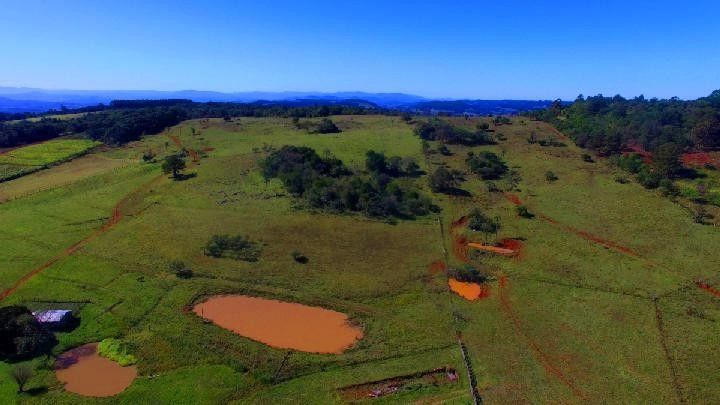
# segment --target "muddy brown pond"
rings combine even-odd
[[[363,336],[362,330],[350,324],[347,315],[327,309],[300,304],[240,295],[225,295],[213,297],[195,306],[193,310],[196,314],[224,328],[246,337],[276,348],[297,350],[306,352],[339,354],[351,346]]]
[[[55,365],[57,379],[65,384],[65,390],[85,396],[96,397],[104,397],[116,395],[129,386],[137,376],[137,369],[133,366],[124,367],[115,362],[100,356],[97,352],[97,343],[90,343],[71,350],[60,355],[57,359]]]

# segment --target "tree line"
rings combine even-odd
[[[637,145],[648,151],[655,152],[664,144],[672,143],[684,148],[703,150],[720,148],[720,90],[716,90],[709,96],[690,101],[681,100],[677,98],[665,99],[646,99],[642,96],[627,100],[621,96],[607,97],[600,95],[589,97],[579,96],[571,105],[566,106],[558,100],[549,109],[529,113],[536,118],[551,123],[571,137],[579,146],[591,149],[605,155],[617,154],[629,145]]]
[[[198,103],[187,100],[118,100],[111,102],[109,106],[102,105],[80,109],[66,109],[61,113],[89,112],[82,116],[64,120],[47,117],[35,122],[25,120],[17,122],[0,122],[0,147],[12,147],[51,139],[68,134],[77,134],[112,145],[117,145],[138,139],[144,134],[156,134],[167,128],[188,119],[246,117],[286,117],[309,118],[350,114],[354,115],[380,113],[380,109],[340,105],[291,106],[279,104],[255,103]]]

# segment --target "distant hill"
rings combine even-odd
[[[424,97],[400,93],[339,92],[334,93],[312,92],[240,92],[230,93],[207,91],[184,90],[180,91],[128,90],[51,90],[31,88],[9,87],[0,87],[0,112],[42,112],[52,109],[59,109],[63,106],[70,108],[76,108],[94,105],[101,103],[106,104],[113,100],[152,99],[187,99],[199,102],[217,102],[300,101],[304,105],[311,104],[310,100],[321,101],[332,104],[348,100],[362,100],[386,108],[393,108],[400,105],[424,101]]]
[[[186,99],[198,102],[221,102],[268,103],[303,106],[323,104],[330,105],[338,104],[396,109],[423,114],[476,115],[499,114],[515,114],[521,111],[534,110],[546,108],[551,104],[551,100],[434,100],[411,94],[396,93],[340,92],[331,93],[315,92],[236,92],[232,93],[189,90],[173,91],[136,90],[55,90],[15,87],[0,87],[0,112],[15,113],[27,112],[36,113],[45,112],[52,109],[59,110],[64,106],[71,109],[110,103],[113,100],[137,100]]]
[[[513,115],[523,111],[539,110],[547,108],[552,104],[552,100],[447,100],[429,100],[398,106],[398,108],[404,110],[425,115],[445,114],[454,115],[486,115],[490,114],[499,115]]]

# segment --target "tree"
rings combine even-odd
[[[180,172],[186,168],[186,163],[184,157],[178,154],[174,154],[166,157],[162,165],[162,169],[165,174],[172,173],[173,178],[178,179],[180,176]]]
[[[48,352],[56,342],[54,335],[40,324],[28,308],[21,306],[9,306],[0,308],[0,359],[18,360],[33,357],[40,354]]]
[[[18,393],[24,392],[24,388],[27,382],[34,376],[34,372],[32,368],[29,364],[19,364],[14,366],[10,372],[11,376],[18,386]]]
[[[317,128],[317,133],[323,134],[334,133],[338,133],[342,131],[337,127],[333,121],[328,118],[323,118],[320,122]]]
[[[477,154],[468,154],[466,161],[470,171],[481,176],[485,180],[499,179],[501,177],[507,172],[508,168],[504,161],[494,153],[487,151],[482,151]]]
[[[379,173],[383,173],[387,171],[387,163],[385,155],[382,153],[376,152],[370,149],[366,154],[366,167],[370,172]]]
[[[485,215],[483,212],[476,208],[469,215],[469,219],[468,226],[471,230],[485,234],[485,240],[491,234],[497,234],[501,226],[498,218],[491,218]]]
[[[659,147],[653,157],[653,161],[655,169],[661,176],[668,178],[672,178],[678,173],[682,166],[680,160],[680,156],[683,149],[675,143],[670,142],[664,144]]]
[[[435,192],[448,193],[453,191],[458,185],[458,181],[456,177],[452,172],[447,169],[443,167],[440,167],[433,172],[429,178],[429,184],[431,189]]]
[[[697,123],[691,130],[691,139],[701,148],[712,148],[720,145],[720,121],[716,116],[712,116]]]

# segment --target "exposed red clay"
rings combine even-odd
[[[466,244],[469,247],[485,251],[494,253],[505,256],[513,256],[518,253],[514,250],[496,246],[488,245],[481,244],[481,243],[470,242]]]
[[[521,205],[523,204],[520,198],[514,194],[510,193],[504,193],[505,198],[512,203],[517,206]]]
[[[55,365],[57,379],[65,384],[64,390],[85,396],[94,397],[107,397],[117,395],[128,387],[137,376],[137,369],[133,366],[124,367],[97,354],[97,343],[90,343],[61,354],[57,359]]]
[[[490,297],[490,289],[489,285],[482,283],[484,284],[469,282],[465,282],[459,281],[451,277],[448,281],[450,290],[462,297],[470,301],[473,301]]]
[[[521,252],[523,245],[522,241],[515,239],[505,238],[507,239],[503,239],[500,243],[500,247],[511,250],[515,251],[517,253]]]
[[[717,289],[704,282],[700,281],[696,281],[696,285],[700,288],[704,290],[717,297],[720,297],[720,290]]]
[[[517,333],[525,339],[532,350],[532,352],[541,364],[548,375],[553,376],[569,388],[574,395],[582,399],[587,399],[587,395],[577,387],[575,382],[568,376],[557,366],[553,363],[551,358],[545,353],[537,342],[524,332],[522,323],[519,317],[512,307],[511,303],[507,295],[507,291],[509,288],[509,282],[506,276],[502,276],[499,280],[499,296],[502,310],[512,322],[515,328]]]
[[[628,144],[622,151],[623,155],[637,154],[641,157],[644,163],[648,164],[652,164],[652,154],[648,151],[644,150],[642,146],[635,144]]]
[[[716,165],[720,165],[720,154],[716,152],[717,153],[699,152],[689,152],[681,155],[681,160],[684,165],[690,167],[701,167],[707,164]]]
[[[221,327],[253,340],[281,349],[291,349],[313,353],[340,354],[351,346],[364,335],[359,327],[351,325],[346,315],[338,312],[318,307],[313,307],[300,304],[240,295],[233,296],[215,296],[197,305],[192,309],[196,314],[211,321]]]
[[[443,273],[447,270],[447,266],[445,262],[441,260],[437,260],[430,264],[429,269],[430,274],[432,275],[436,275],[442,273]]]

